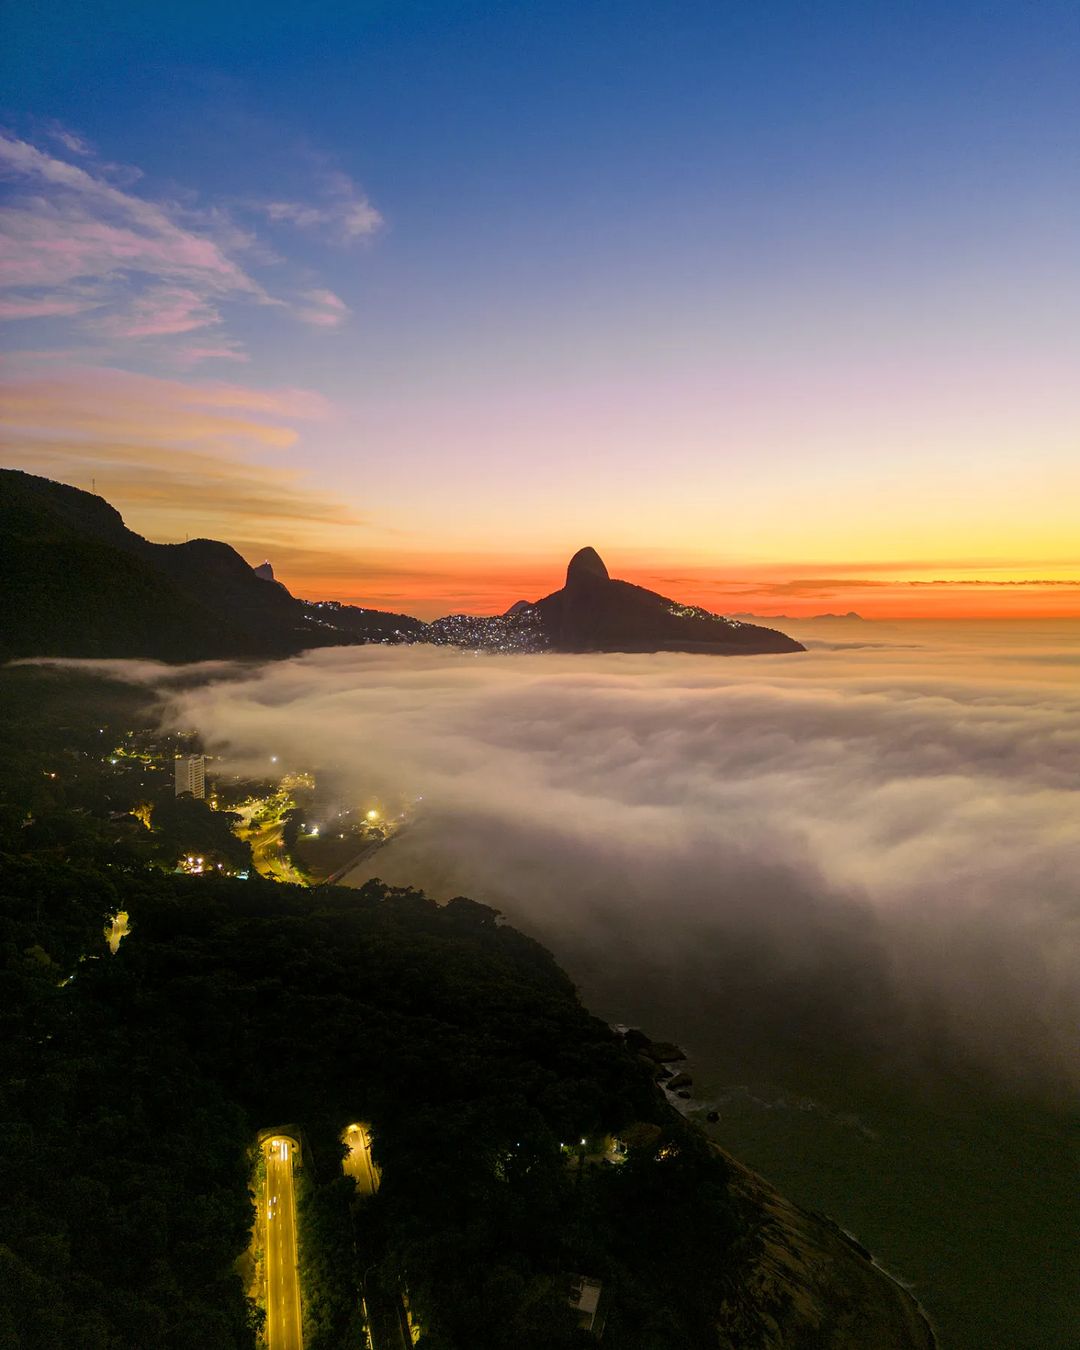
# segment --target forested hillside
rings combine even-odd
[[[259,1125],[284,1119],[302,1122],[318,1184],[340,1175],[339,1134],[353,1118],[370,1119],[385,1182],[375,1202],[385,1279],[405,1281],[431,1347],[575,1344],[574,1322],[557,1277],[562,1270],[587,1269],[618,1290],[609,1333],[613,1345],[699,1344],[734,1266],[729,1249],[746,1229],[727,1193],[725,1166],[658,1102],[649,1073],[605,1026],[588,1015],[547,953],[467,899],[441,908],[417,893],[385,889],[305,891],[263,883],[82,870],[8,856],[2,859],[6,1178],[0,1196],[10,1291],[20,1290],[8,1312],[7,1342],[38,1346],[237,1346],[250,1343],[250,1314],[232,1269],[250,1229],[246,1151]],[[672,1153],[664,1162],[650,1155],[581,1187],[558,1145],[651,1115],[659,1118]],[[354,1299],[361,1273],[346,1247],[329,1301]],[[108,917],[123,907],[133,930],[111,957],[101,936]]]

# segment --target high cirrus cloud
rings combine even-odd
[[[341,326],[346,320],[349,314],[348,308],[342,300],[332,292],[325,289],[315,289],[305,293],[302,298],[303,302],[298,312],[303,319],[314,326],[333,329]]]
[[[278,265],[283,261],[258,244],[251,232],[237,227],[220,208],[202,210],[154,200],[114,181],[117,167],[98,164],[85,143],[67,131],[55,138],[77,163],[0,131],[0,177],[10,185],[9,199],[0,209],[0,318],[19,319],[50,317],[83,318],[86,333],[116,343],[172,337],[221,326],[224,303],[275,306],[301,322],[324,328],[339,326],[349,312],[343,301],[325,288],[284,287],[277,277],[272,289],[252,273],[253,261]],[[338,187],[325,208],[349,237],[372,232],[379,213],[350,186],[349,193]],[[237,356],[233,342],[189,343],[184,350],[186,359]]]
[[[323,192],[318,202],[278,200],[263,203],[260,208],[272,222],[290,224],[300,229],[317,231],[326,234],[337,242],[346,245],[369,238],[380,230],[384,223],[382,215],[349,177],[339,171],[324,171],[321,177]]]
[[[185,227],[164,207],[115,186],[86,167],[65,161],[13,136],[0,133],[0,174],[24,187],[26,195],[0,212],[3,248],[0,273],[6,285],[56,287],[75,280],[115,278],[118,272],[138,272],[185,282],[217,296],[236,292],[264,299],[265,290],[208,235]]]
[[[892,646],[729,661],[685,656],[483,657],[431,648],[330,649],[179,690],[158,670],[126,666],[129,677],[162,684],[172,724],[198,728],[213,752],[243,770],[266,773],[272,752],[291,767],[312,769],[350,804],[412,805],[416,819],[368,868],[385,879],[485,899],[549,943],[607,1015],[635,1019],[664,1004],[668,1034],[812,1053],[856,1053],[880,1066],[947,1054],[1050,1088],[1078,1079],[1074,1037],[1080,1005],[1080,796],[1075,775],[1080,756],[1080,645],[1075,624],[1017,644],[948,645],[908,635]]]

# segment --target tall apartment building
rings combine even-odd
[[[199,799],[205,799],[205,755],[192,755],[175,758],[175,791],[176,797],[186,792]]]

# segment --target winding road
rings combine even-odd
[[[254,867],[259,874],[267,878],[298,885],[307,885],[306,879],[293,865],[284,848],[284,807],[274,812],[266,810],[265,802],[241,805],[233,812],[242,819],[236,831],[238,837],[250,843]]]

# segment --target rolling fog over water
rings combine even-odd
[[[170,720],[199,730],[213,754],[265,775],[272,752],[284,768],[309,768],[360,801],[416,802],[411,826],[356,874],[487,901],[549,944],[605,1015],[633,1021],[653,1003],[686,1005],[686,1025],[655,1032],[688,1035],[715,1013],[733,1033],[800,1053],[813,1044],[913,1066],[944,1051],[1054,1097],[1077,1085],[1076,1029],[1080,1011],[1080,625],[870,625],[804,625],[796,634],[815,645],[804,655],[724,659],[681,655],[479,656],[430,647],[333,649],[246,671],[171,695]]]
[[[170,725],[197,729],[225,771],[312,770],[351,804],[410,810],[410,824],[347,879],[353,885],[371,876],[489,902],[552,949],[596,1013],[681,1042],[691,1057],[697,1114],[721,1112],[711,1134],[802,1202],[833,1214],[915,1287],[947,1347],[1042,1349],[1073,1344],[1075,1292],[1070,1274],[1080,1002],[1080,624],[782,624],[810,647],[806,654],[726,659],[673,654],[497,657],[422,646],[337,648],[255,668],[203,667],[195,684],[164,667],[138,663],[93,663],[160,690]]]

